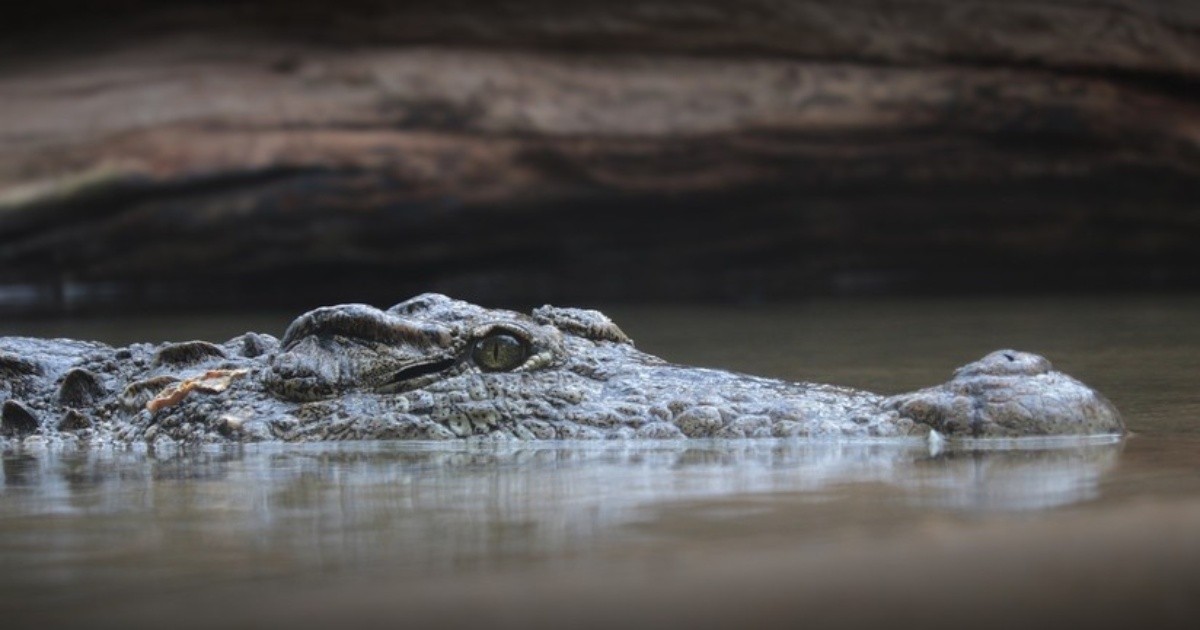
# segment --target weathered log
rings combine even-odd
[[[229,32],[336,47],[407,45],[530,48],[564,51],[682,53],[721,56],[751,55],[894,65],[953,64],[1017,66],[1118,71],[1166,76],[1200,76],[1200,6],[1189,0],[1041,0],[1021,2],[986,0],[695,0],[504,0],[408,0],[399,3],[382,0],[257,0],[215,3],[210,0],[108,0],[101,7],[85,0],[48,0],[26,4],[5,19],[10,36],[1,45],[11,54],[33,49],[78,50],[81,43],[95,46],[183,32]]]
[[[1183,2],[950,3],[930,0],[887,9],[852,2],[660,3],[438,3],[386,8],[382,4],[250,3],[229,15],[182,3],[158,11],[124,2],[119,30],[97,34],[81,23],[67,30],[92,47],[86,56],[47,45],[36,14],[0,70],[0,284],[34,284],[68,300],[74,287],[119,286],[148,298],[200,301],[386,299],[414,290],[443,289],[477,299],[764,296],[896,288],[936,290],[1055,287],[1192,286],[1200,279],[1200,257],[1191,246],[1200,231],[1200,106],[1194,88],[1200,72],[1200,11]],[[127,37],[152,28],[160,37]]]

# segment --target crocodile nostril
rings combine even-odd
[[[1010,350],[998,350],[977,361],[962,367],[955,371],[955,378],[967,378],[980,375],[1007,376],[1014,376],[1019,375],[1032,376],[1049,372],[1052,368],[1050,362],[1043,357],[1029,353]]]

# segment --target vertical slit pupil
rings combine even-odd
[[[514,369],[523,363],[528,356],[528,346],[526,342],[508,333],[497,333],[487,336],[478,341],[473,352],[476,363],[486,371],[497,371]]]

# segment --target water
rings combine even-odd
[[[918,441],[829,443],[772,441],[485,445],[410,443],[255,445],[153,456],[124,450],[81,453],[9,452],[0,464],[0,617],[21,627],[157,627],[377,625],[528,627],[532,626],[771,625],[1040,625],[1126,621],[1187,626],[1200,610],[1200,299],[1136,298],[817,302],[787,307],[616,307],[604,309],[645,349],[679,362],[894,392],[941,382],[954,367],[1001,346],[1033,350],[1110,396],[1134,433],[1126,439],[1067,439],[937,447]],[[290,318],[270,314],[248,317],[9,322],[0,334],[68,335],[121,342],[199,337],[220,340],[250,328],[279,333]]]

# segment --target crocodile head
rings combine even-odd
[[[10,410],[11,427],[47,427],[46,414],[63,414],[59,431],[106,428],[119,440],[216,441],[374,439],[439,439],[474,436],[516,439],[849,436],[904,436],[936,430],[949,435],[990,436],[1107,433],[1122,432],[1120,416],[1105,399],[1035,355],[1003,351],[960,369],[948,384],[890,398],[838,386],[783,381],[672,364],[640,351],[612,321],[597,311],[545,306],[527,314],[484,307],[428,293],[383,310],[355,304],[318,308],[293,321],[281,339],[249,333],[220,345],[193,342],[103,350],[93,343],[80,359],[12,368],[31,384],[54,382],[57,393]],[[53,345],[59,341],[24,340]]]
[[[383,311],[358,304],[318,309],[299,318],[287,330],[263,378],[266,390],[296,405],[298,435],[320,438],[508,436],[522,438],[633,437],[901,436],[936,429],[946,434],[980,436],[1109,433],[1122,431],[1119,414],[1103,397],[1066,375],[1051,370],[1046,360],[1028,353],[998,352],[959,370],[949,383],[903,397],[884,398],[872,393],[828,385],[786,382],[714,370],[674,365],[639,350],[611,320],[597,311],[545,306],[527,314],[486,308],[428,293]]]
[[[530,438],[616,437],[726,437],[829,434],[896,435],[911,429],[874,413],[878,396],[824,385],[794,384],[714,370],[677,366],[640,351],[612,321],[597,311],[545,306],[527,314],[486,308],[428,293],[383,311],[362,305],[343,305],[315,310],[292,322],[272,357],[264,379],[266,389],[282,400],[296,402],[296,413],[314,417],[311,422],[297,422],[320,432],[342,430],[354,437],[458,437],[483,434]],[[359,418],[339,428],[316,420],[331,417]]]

